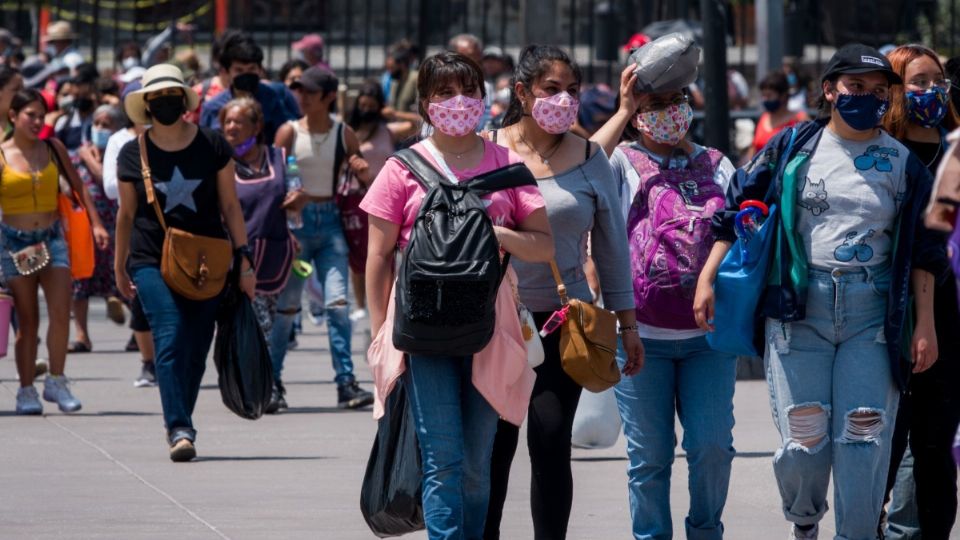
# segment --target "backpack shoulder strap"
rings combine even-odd
[[[412,174],[414,178],[425,190],[429,191],[433,188],[444,183],[449,183],[441,172],[434,167],[427,159],[418,152],[412,148],[405,148],[394,153],[392,157],[396,159]]]
[[[467,184],[471,191],[481,194],[487,194],[502,190],[526,186],[537,186],[536,179],[527,167],[522,163],[515,163],[499,168],[477,176],[470,180]]]
[[[334,178],[336,179],[340,174],[346,154],[346,148],[343,122],[337,123],[337,137],[336,141],[334,163],[333,168]]]

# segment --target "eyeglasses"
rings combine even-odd
[[[689,102],[689,96],[682,94],[674,97],[674,98],[667,100],[655,100],[640,106],[639,111],[640,113],[658,111],[663,110],[671,106],[676,106]]]
[[[953,85],[950,79],[929,80],[921,78],[908,81],[907,86],[918,88],[924,90],[928,90],[936,87],[948,92]]]

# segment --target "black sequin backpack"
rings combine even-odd
[[[482,350],[491,339],[495,325],[495,306],[499,287],[509,263],[509,253],[501,261],[499,244],[481,196],[505,189],[537,184],[534,177],[523,164],[513,164],[455,184],[414,149],[405,149],[393,154],[426,190],[400,265],[397,283],[393,343],[397,349],[406,353],[428,356],[470,356]]]

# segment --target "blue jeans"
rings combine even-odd
[[[734,454],[732,431],[734,423],[733,402],[736,374],[736,356],[711,350],[704,336],[681,340],[643,339],[645,359],[643,370],[631,377],[623,377],[615,390],[629,456],[628,483],[634,538],[638,540],[670,539],[673,535],[670,505],[670,483],[676,443],[674,417],[678,415],[683,429],[682,447],[686,453],[689,471],[690,510],[685,522],[686,538],[693,540],[718,540],[723,538],[722,512],[725,505]],[[622,346],[616,359],[622,370],[626,361]]]
[[[833,475],[837,540],[875,539],[884,496],[899,395],[891,373],[883,327],[891,274],[887,267],[867,267],[851,271],[810,269],[806,320],[788,323],[767,319],[765,357],[773,418],[782,438],[782,446],[774,455],[774,470],[781,494],[786,520],[801,525],[816,524],[828,509],[826,495],[832,469]]]
[[[490,488],[490,464],[498,415],[471,383],[473,358],[469,357],[441,357],[409,356],[404,376],[417,429],[423,470],[423,502],[425,523],[430,540],[482,540]]]
[[[902,458],[897,472],[895,485],[891,493],[891,500],[888,508],[887,525],[884,535],[885,540],[915,540],[921,538],[921,533],[918,510],[916,502],[916,484],[914,480],[914,459],[908,445]]]
[[[302,212],[303,228],[293,231],[301,246],[300,259],[312,263],[322,285],[326,307],[329,342],[336,383],[340,385],[352,383],[355,379],[351,353],[351,325],[347,295],[347,286],[349,278],[348,259],[348,248],[341,225],[338,207],[333,202],[308,204]],[[275,380],[280,380],[290,334],[295,316],[301,307],[303,288],[306,282],[292,277],[278,299],[277,313],[270,338],[270,348]]]
[[[171,444],[179,437],[194,440],[196,436],[191,417],[195,406],[206,365],[207,355],[214,335],[216,314],[220,296],[204,301],[188,300],[172,292],[165,283],[157,266],[143,266],[132,269],[131,275],[148,321],[152,330],[155,349],[155,365],[165,424]]]

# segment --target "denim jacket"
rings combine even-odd
[[[911,271],[915,268],[927,271],[939,279],[945,275],[947,260],[944,236],[923,226],[923,212],[931,193],[933,179],[926,167],[911,152],[906,166],[907,192],[898,219],[893,246],[890,289],[884,325],[884,331],[893,376],[901,389],[905,388],[911,371],[909,352],[910,330],[907,326],[908,309],[910,303]],[[737,171],[727,191],[725,212],[717,212],[713,219],[713,229],[718,240],[735,241],[734,219],[742,200],[755,199],[782,207],[783,185],[786,171],[797,169],[797,163],[810,158],[809,149],[825,128],[825,119],[798,124],[794,130],[786,129],[777,134],[749,163]],[[760,315],[787,322],[805,319],[806,295],[805,252],[790,235],[795,234],[794,223],[784,223],[780,231],[785,241],[777,242],[769,280],[761,304]],[[793,203],[797,198],[788,194],[786,203]]]

